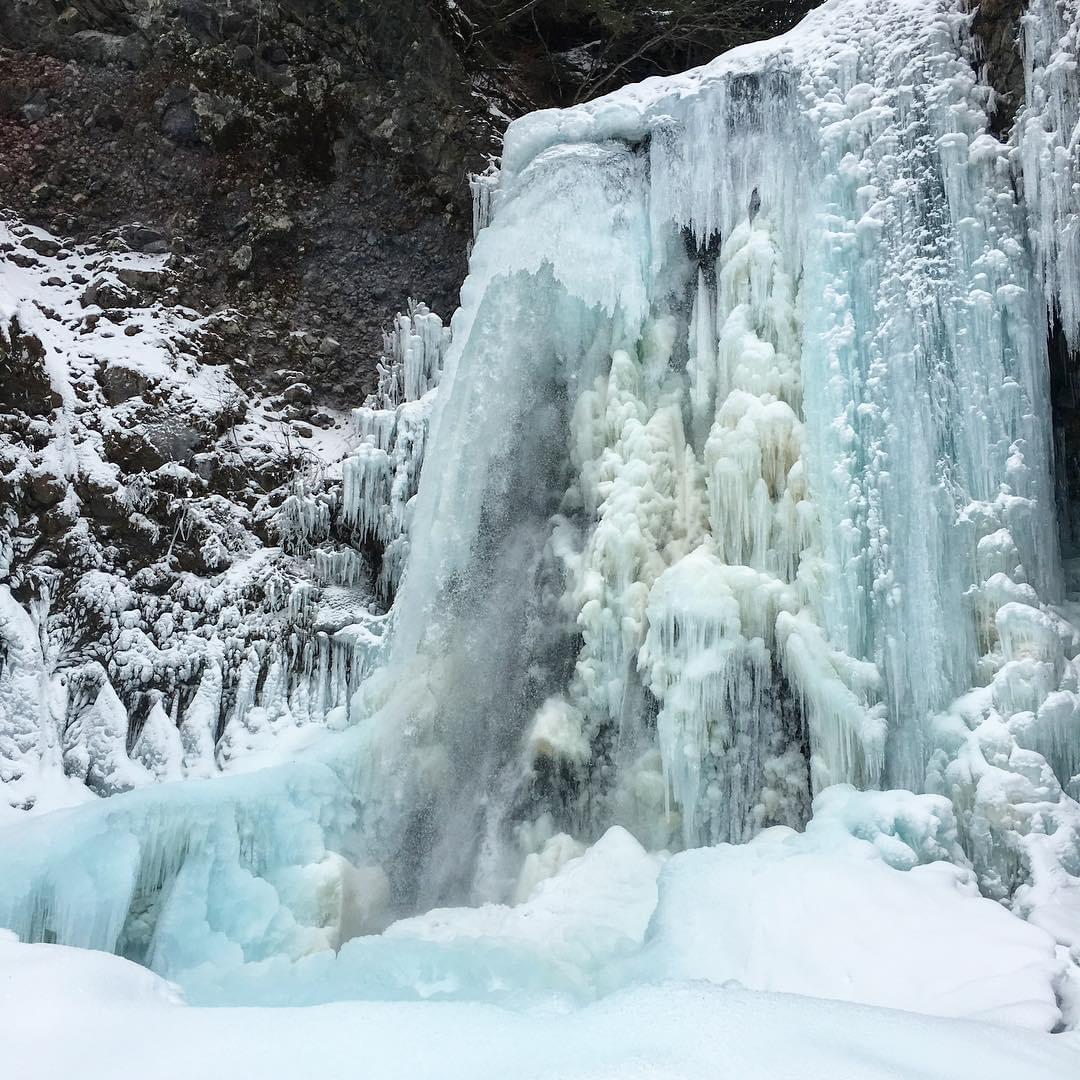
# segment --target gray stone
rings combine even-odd
[[[104,308],[123,308],[131,305],[135,299],[131,292],[122,285],[111,281],[106,278],[97,278],[83,292],[80,298],[81,307],[97,306]]]
[[[33,503],[41,507],[51,507],[63,499],[67,491],[67,487],[60,478],[44,472],[35,474],[31,477],[28,487],[28,493]]]
[[[234,273],[240,276],[246,275],[250,269],[253,261],[253,250],[251,246],[245,244],[234,251],[229,258],[229,264]]]
[[[125,59],[125,38],[119,35],[111,34],[95,30],[82,30],[71,35],[70,40],[74,52],[81,58],[94,63],[110,63]]]
[[[153,293],[159,291],[163,284],[164,276],[161,271],[135,268],[131,267],[127,267],[117,270],[117,277],[126,285],[141,292],[148,292]]]
[[[61,249],[61,245],[57,242],[53,240],[30,235],[22,238],[22,245],[26,248],[40,255],[48,257],[56,256]]]
[[[172,141],[181,145],[190,145],[198,142],[198,124],[193,108],[187,103],[175,103],[167,106],[160,121],[160,129],[163,134]]]
[[[45,91],[41,89],[36,89],[19,110],[19,117],[26,123],[33,124],[45,118],[50,112],[50,105]]]
[[[107,104],[99,103],[94,109],[91,115],[91,120],[94,125],[101,127],[112,132],[118,132],[123,126],[123,117],[117,109]]]
[[[101,373],[100,380],[110,405],[115,405],[144,393],[151,384],[151,379],[144,373],[127,365],[113,362]]]
[[[292,383],[281,393],[284,400],[292,404],[307,404],[311,402],[312,398],[312,390],[310,386],[304,383]]]
[[[162,244],[165,240],[165,235],[160,231],[154,228],[139,224],[135,224],[123,230],[124,239],[133,250],[147,253],[153,245]]]

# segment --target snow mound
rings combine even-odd
[[[1061,1019],[1055,993],[1063,969],[1051,936],[979,895],[969,871],[938,861],[900,872],[883,862],[871,842],[852,838],[823,845],[813,829],[802,835],[777,826],[744,845],[692,850],[674,856],[661,872],[658,906],[641,961],[645,971],[676,979],[705,979],[722,985],[733,982],[750,989],[843,1000],[939,1016],[970,1018],[1050,1032]]]

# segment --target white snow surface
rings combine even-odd
[[[230,1078],[247,1075],[275,1078],[364,1076],[370,1080],[527,1080],[556,1077],[562,1080],[696,1080],[700,1078],[834,1080],[894,1080],[899,1077],[952,1080],[961,1075],[990,1080],[1067,1080],[1075,1074],[1080,1048],[1074,1036],[1050,1037],[829,1002],[683,982],[627,990],[572,1014],[550,1009],[525,1013],[482,1004],[349,1002],[304,1009],[209,1009],[182,1006],[170,984],[120,958],[58,946],[17,944],[0,940],[0,1009],[5,1019],[4,1061],[21,1080],[46,1080],[75,1075],[91,1080]]]
[[[672,859],[661,875],[661,899],[642,958],[667,956],[647,977],[582,1005],[552,994],[513,1004],[488,1004],[478,995],[464,1001],[346,1001],[305,1008],[186,1007],[178,988],[136,964],[102,953],[53,945],[24,945],[0,931],[0,1009],[5,1021],[4,1062],[23,1080],[71,1075],[112,1080],[128,1077],[353,1076],[380,1078],[617,1078],[872,1078],[977,1076],[984,1080],[1068,1080],[1080,1064],[1076,1035],[1047,1036],[1030,1031],[748,989],[763,972],[723,962],[723,953],[752,955],[804,988],[823,989],[831,976],[863,989],[889,985],[888,1002],[962,1015],[981,1010],[994,1020],[1038,1027],[1047,1019],[1046,987],[1033,972],[1047,968],[1037,931],[963,890],[949,900],[948,866],[935,882],[884,866],[866,841],[863,855],[829,854],[819,843],[785,854],[793,839],[764,836],[750,845],[689,852]],[[640,939],[646,923],[634,904],[654,887],[656,868],[626,834],[613,833],[564,871],[517,909],[441,912],[393,926],[386,934],[401,945],[411,938],[450,945],[467,941],[476,963],[488,949],[519,943],[567,963],[568,931],[591,924],[589,938],[604,951],[606,927],[620,938]],[[420,965],[431,997],[469,966],[466,953],[453,965]],[[1011,921],[1000,951],[987,947],[985,919],[998,930]],[[925,905],[943,900],[945,911],[928,940]],[[911,949],[908,981],[892,981],[902,948]],[[765,906],[729,921],[725,918],[740,901],[765,901]],[[981,993],[948,996],[965,976],[977,978]],[[865,919],[897,919],[883,939]],[[836,884],[835,903],[821,905],[823,879]],[[810,877],[795,877],[783,864],[795,860]],[[827,959],[814,982],[807,963]],[[748,977],[741,986],[733,981],[734,970]],[[619,903],[616,886],[630,894]]]
[[[747,988],[853,1001],[939,1016],[966,1017],[1050,1031],[1061,1019],[1054,992],[1064,967],[1051,936],[978,895],[971,873],[939,861],[900,872],[882,863],[864,840],[821,843],[816,829],[800,835],[776,826],[745,845],[692,850],[674,856],[664,869],[644,965],[654,964],[670,978],[703,979],[722,984],[732,980]]]

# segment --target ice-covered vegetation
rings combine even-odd
[[[5,407],[33,418],[0,433],[5,499],[0,511],[0,639],[7,655],[0,673],[0,768],[4,805],[40,810],[155,782],[249,768],[273,745],[292,746],[306,725],[343,725],[346,702],[371,666],[406,551],[405,507],[418,482],[431,389],[437,382],[448,334],[437,317],[418,304],[387,334],[378,392],[338,431],[285,424],[280,400],[256,398],[240,389],[224,365],[211,363],[214,336],[233,316],[201,317],[175,303],[175,259],[102,247],[80,248],[13,221],[0,224],[0,359]],[[283,396],[306,389],[294,383]]]

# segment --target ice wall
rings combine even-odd
[[[837,781],[925,789],[957,748],[934,717],[1014,663],[1010,622],[1037,623],[1062,592],[1054,509],[1044,299],[1008,150],[990,134],[962,19],[949,3],[848,3],[836,0],[782,40],[733,52],[700,71],[627,89],[570,111],[534,114],[510,126],[499,183],[480,189],[483,221],[463,294],[414,519],[412,551],[396,613],[388,668],[355,706],[402,732],[398,773],[435,825],[406,838],[423,893],[500,891],[537,814],[586,839],[616,820],[655,845],[747,837],[764,824],[803,821],[809,793]],[[1026,746],[1060,728],[1037,717],[1044,697],[1072,679],[1070,632],[1060,626],[1041,639],[1052,670],[1025,706],[1036,716]],[[988,863],[1014,859],[1013,884],[1025,857],[1000,835]],[[416,754],[440,761],[432,787],[417,781]],[[432,689],[407,701],[392,688],[422,678]],[[470,884],[459,853],[479,835]],[[1072,804],[1063,794],[1050,800],[1068,819]],[[453,850],[454,882],[440,879]]]

